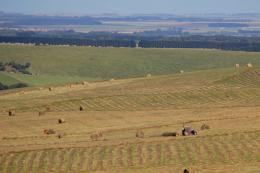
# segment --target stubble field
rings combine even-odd
[[[120,79],[60,85],[35,86],[23,89],[0,91],[0,172],[6,173],[23,172],[80,172],[84,173],[91,172],[120,172],[133,173],[182,172],[185,167],[193,172],[205,173],[222,172],[255,173],[260,172],[260,71],[258,67],[236,69],[231,67],[195,70],[181,74],[161,75],[152,75],[151,77]],[[162,137],[161,133],[171,131],[180,133],[184,124],[193,127],[199,132],[197,136]],[[102,133],[103,137],[96,140],[90,139],[92,134]],[[43,133],[45,129],[52,129],[57,133],[48,135]],[[144,138],[137,138],[136,133],[139,129],[144,132]],[[210,125],[210,130],[201,130],[202,124]],[[15,110],[15,116],[8,116],[8,110]],[[61,118],[67,121],[61,124],[57,122]],[[80,105],[85,110],[79,111]]]

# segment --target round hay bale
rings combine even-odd
[[[52,110],[51,109],[50,107],[46,107],[46,111],[48,112]]]
[[[151,78],[153,76],[151,74],[147,74],[146,77],[147,78]]]
[[[64,134],[59,134],[56,136],[60,139],[64,137]]]
[[[252,68],[254,66],[250,63],[248,63],[247,66],[248,68]]]
[[[58,123],[61,124],[66,122],[63,118],[59,118],[61,119],[58,119]]]
[[[25,91],[22,91],[18,94],[23,95],[25,94]]]
[[[235,64],[235,68],[240,68],[240,64]]]
[[[45,129],[44,132],[44,134],[50,135],[51,134],[55,134],[56,132],[52,129]]]
[[[96,135],[98,136],[98,140],[103,140],[104,138],[103,139],[103,134],[104,133],[100,132]]]
[[[97,134],[92,134],[91,133],[90,138],[92,141],[97,141],[98,137]]]
[[[163,138],[164,137],[168,137],[173,136],[175,137],[180,135],[176,132],[166,132],[162,133]]]
[[[84,111],[84,108],[81,104],[79,108],[80,111]]]
[[[180,74],[183,74],[184,72],[184,70],[180,70]]]
[[[88,85],[88,82],[84,81],[83,80],[82,85]]]
[[[204,124],[201,126],[201,130],[206,130],[210,129],[210,126],[206,124]]]
[[[101,132],[97,132],[99,133],[95,133],[90,135],[90,139],[93,141],[104,140],[103,135],[103,133]]]
[[[13,110],[9,110],[8,113],[9,116],[15,116],[15,111]]]
[[[183,173],[188,173],[190,172],[186,169],[184,169]]]
[[[41,116],[45,114],[45,111],[39,111],[38,115]]]
[[[144,132],[142,130],[138,130],[136,133],[136,137],[139,138],[144,138]]]

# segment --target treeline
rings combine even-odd
[[[28,71],[27,70],[31,65],[30,63],[20,64],[13,61],[9,62],[6,63],[0,62],[0,71],[15,72],[19,72],[25,74],[31,75],[32,74]]]
[[[40,37],[9,37],[1,36],[0,38],[0,42],[3,43],[20,43],[40,45],[69,45],[84,46],[103,47],[135,47],[136,45],[135,41],[131,40],[119,39],[89,39],[69,38],[60,38]]]
[[[236,27],[240,28],[243,27],[248,27],[251,25],[244,23],[230,23],[226,22],[224,23],[210,23],[209,22],[208,27],[232,27],[230,28]]]
[[[28,87],[28,85],[24,83],[18,83],[11,85],[7,86],[9,85],[5,85],[1,83],[0,84],[0,90],[4,90],[18,88]]]
[[[164,39],[145,40],[141,40],[139,43],[139,47],[146,48],[197,48],[216,49],[228,50],[241,51],[252,51],[259,52],[260,50],[260,38],[243,37],[239,37],[217,36],[190,36],[188,37],[183,37]]]
[[[105,47],[135,47],[137,46],[143,48],[196,48],[219,49],[225,50],[244,51],[253,51],[260,52],[260,38],[256,37],[243,37],[221,36],[193,36],[171,37],[145,37],[133,35],[132,36],[126,35],[127,36],[121,35],[117,36],[116,34],[107,36],[106,37],[105,32],[103,36],[97,34],[96,39],[93,35],[92,38],[73,38],[51,37],[21,36],[0,36],[0,43],[23,43],[27,44],[31,43],[37,45],[71,45],[82,46]]]

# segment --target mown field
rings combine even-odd
[[[112,80],[106,80],[101,76],[99,81],[89,81],[83,83],[80,74],[77,83],[55,85],[51,80],[39,84],[37,80],[32,80],[35,86],[21,89],[0,91],[0,173],[25,173],[64,172],[87,173],[91,172],[104,173],[165,173],[172,172],[181,173],[185,167],[193,173],[220,173],[225,172],[248,173],[260,173],[260,71],[258,53],[226,52],[211,50],[172,50],[108,49],[82,48],[67,48],[88,51],[100,50],[95,56],[102,51],[122,51],[130,60],[131,51],[141,51],[168,52],[168,63],[180,63],[181,68],[188,67],[182,75],[177,71],[161,71],[163,75],[154,75],[146,77],[145,69],[135,72],[134,78],[129,78],[120,74]],[[163,132],[181,132],[183,125],[194,127],[198,132],[197,136],[162,137]],[[184,64],[190,59],[174,58],[173,52],[189,56],[195,55],[198,62],[199,57],[196,52],[208,60],[208,66],[199,63],[195,68],[190,64]],[[253,62],[254,68],[234,68],[234,62],[245,63]],[[60,66],[60,74],[65,73],[63,83],[72,82],[65,78],[71,74],[77,76],[75,71],[62,71]],[[59,68],[44,67],[50,69],[50,73],[39,68],[46,75],[59,73]],[[22,74],[3,74],[0,78],[12,82],[10,76],[16,77]],[[103,137],[96,140],[91,139],[92,134],[102,133]],[[136,138],[136,132],[141,130],[145,133],[143,138]],[[44,129],[53,129],[56,133],[48,135],[44,133]],[[31,47],[33,52],[39,49],[45,49],[49,47]],[[15,116],[8,116],[8,110],[15,110]],[[209,125],[210,129],[200,130],[203,124]],[[32,58],[33,64],[31,71],[35,73],[34,65],[37,61]],[[210,61],[211,57],[218,57],[219,61]],[[158,67],[163,67],[163,63],[158,59]],[[66,123],[58,124],[60,118],[64,119]],[[87,73],[81,73],[84,77],[91,78]],[[92,74],[102,74],[102,73],[95,70]],[[26,49],[31,46],[22,46],[22,50]],[[107,57],[107,53],[102,53],[102,57]],[[53,64],[57,67],[63,63]],[[108,79],[113,78],[108,73]],[[107,68],[111,65],[109,60]],[[165,70],[164,67],[157,70]],[[28,54],[32,53],[29,48]],[[221,54],[226,57],[222,59]],[[27,77],[22,77],[28,81]],[[80,106],[84,108],[80,111]]]
[[[8,62],[13,60],[18,63],[23,63],[30,62],[32,65],[29,71],[33,72],[33,76],[14,74],[8,74],[13,78],[24,82],[34,86],[56,84],[61,84],[83,80],[107,80],[113,78],[117,79],[139,77],[143,77],[148,74],[157,75],[163,75],[179,73],[182,70],[189,72],[200,70],[223,68],[229,68],[234,66],[237,62],[243,66],[250,62],[255,66],[260,66],[260,53],[246,52],[223,51],[217,50],[189,49],[141,49],[119,48],[100,48],[78,47],[52,46],[13,45],[0,45],[0,62]]]

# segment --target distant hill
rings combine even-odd
[[[42,16],[17,14],[13,14],[1,13],[0,16],[0,21],[1,25],[11,26],[22,25],[99,25],[102,23],[89,16],[73,17],[75,16]]]

